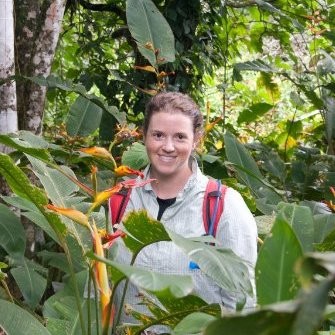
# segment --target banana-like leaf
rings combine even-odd
[[[205,335],[232,334],[237,335],[245,335],[243,334],[257,335],[261,334],[268,335],[314,335],[321,325],[323,321],[329,295],[329,291],[334,287],[335,283],[334,271],[332,275],[327,277],[317,285],[311,285],[309,289],[302,294],[299,299],[265,306],[260,310],[243,314],[237,314],[230,316],[225,316],[210,323],[203,333]],[[305,271],[309,273],[321,273],[312,269],[318,261],[313,261],[314,253],[311,256],[304,259],[303,263],[306,268]],[[328,332],[317,332],[319,334],[328,334]],[[331,261],[334,265],[334,256]]]
[[[276,205],[282,200],[279,194],[266,182],[259,169],[256,163],[247,150],[236,138],[234,135],[227,131],[224,136],[225,144],[225,148],[228,161],[234,164],[238,167],[237,172],[238,179],[249,187],[256,197],[260,199],[266,199],[267,203]],[[266,214],[271,214],[269,213],[263,213]],[[271,208],[270,212],[273,210]]]
[[[182,297],[190,294],[193,288],[193,284],[191,276],[177,275],[167,275],[158,273],[133,266],[122,264],[103,258],[97,256],[91,253],[88,253],[88,256],[92,258],[102,262],[118,270],[124,274],[136,287],[152,292],[159,292],[165,290],[169,290],[173,296],[178,297]]]
[[[66,122],[66,130],[70,136],[87,136],[93,133],[99,126],[101,121],[102,113],[102,109],[98,106],[87,99],[81,96],[79,96],[71,106]]]
[[[55,232],[52,228],[47,220],[39,210],[33,203],[26,199],[14,195],[12,196],[6,196],[2,198],[6,203],[17,208],[21,210],[20,214],[26,217],[37,225],[55,241],[59,244],[59,240]]]
[[[210,323],[202,334],[207,335],[223,335],[227,334],[242,335],[248,334],[249,335],[287,335],[292,333],[289,332],[294,321],[294,317],[296,312],[296,307],[294,303],[291,303],[293,307],[285,305],[284,307],[276,306],[271,307],[244,315],[242,314],[235,314],[231,316],[227,315]]]
[[[72,170],[66,166],[61,167],[63,173],[55,169],[49,167],[43,162],[30,156],[27,156],[33,168],[33,171],[42,183],[43,187],[47,194],[49,199],[57,206],[64,207],[69,207],[69,203],[66,201],[79,190],[79,186],[69,179],[65,174],[75,179],[76,177]]]
[[[179,322],[173,330],[173,334],[175,335],[194,334],[202,333],[205,327],[211,322],[216,319],[215,317],[206,313],[196,312],[191,314],[190,314],[183,319],[183,320]]]
[[[52,335],[69,334],[82,334],[82,331],[79,319],[78,307],[75,300],[72,280],[70,279],[62,283],[64,286],[53,295],[44,303],[43,310],[43,316],[48,320],[47,327]],[[87,315],[88,304],[90,304],[91,315],[91,321],[86,316],[84,320],[86,328],[89,321],[90,323],[90,331],[92,335],[97,335],[96,327],[97,319],[95,312],[95,302],[94,295],[89,299],[84,298],[87,294],[87,270],[75,273],[75,279],[78,286],[79,294],[81,298],[80,305],[83,315]]]
[[[26,79],[30,80],[37,84],[51,88],[58,88],[62,90],[70,92],[74,92],[87,99],[99,107],[103,109],[107,112],[114,116],[116,120],[120,123],[124,123],[126,120],[126,113],[120,113],[115,106],[108,106],[103,99],[92,94],[88,94],[84,86],[79,84],[75,84],[68,80],[63,80],[53,75],[45,77],[41,76],[31,77],[26,77]]]
[[[335,285],[335,279],[334,275],[327,278],[320,283],[317,287],[312,289],[309,293],[303,296],[301,300],[301,304],[299,309],[290,334],[295,335],[314,335],[317,330],[319,329],[322,324],[324,313],[329,297],[329,293]]]
[[[24,298],[26,303],[33,309],[37,306],[42,297],[44,293],[46,288],[47,282],[46,278],[39,274],[34,268],[31,261],[25,259],[21,262],[21,266],[15,267],[10,271],[16,282]]]
[[[324,241],[324,240],[328,235],[331,231],[335,230],[335,214],[329,214],[322,214],[316,215],[312,218],[314,218],[314,231],[315,229],[314,238],[314,242],[316,243],[320,243]]]
[[[16,166],[9,156],[4,154],[0,153],[0,174],[4,176],[6,180],[13,192],[22,197],[31,201],[32,198],[37,199],[39,204],[43,205],[47,204],[47,200],[46,196],[43,191],[32,185],[29,180],[27,176]]]
[[[185,238],[171,231],[168,231],[172,241],[186,253],[189,255],[190,259],[197,263],[201,270],[214,280],[220,287],[228,291],[251,296],[253,295],[252,286],[249,277],[248,269],[244,261],[230,250],[216,247],[203,243]]]
[[[4,300],[0,300],[0,327],[5,331],[7,335],[25,335],[29,334],[40,335],[51,335],[49,331],[34,317],[30,313],[14,304]]]
[[[53,213],[49,213],[44,210],[44,207],[48,202],[45,192],[33,185],[31,183],[27,176],[24,174],[20,168],[16,166],[9,156],[4,154],[0,153],[0,174],[4,176],[8,184],[14,193],[23,198],[28,200],[34,204],[49,223],[54,231],[58,234],[64,234],[66,229],[64,224],[60,221],[58,216]]]
[[[17,215],[6,206],[0,203],[0,245],[7,253],[11,257],[15,259],[22,259],[24,255],[25,251],[26,243],[26,238],[24,230],[22,225]]]
[[[278,205],[279,215],[283,217],[283,219],[291,225],[301,245],[304,252],[309,252],[313,250],[314,236],[314,222],[310,208],[305,206],[301,206],[294,204],[282,203]]]
[[[257,261],[256,268],[256,288],[259,304],[264,305],[291,299],[295,298],[300,286],[296,275],[294,272],[295,265],[298,260],[303,254],[301,246],[298,239],[295,234],[292,227],[280,215],[276,220],[270,234],[265,240],[260,250]]]
[[[152,66],[169,62],[173,62],[175,58],[174,37],[171,29],[165,18],[159,11],[155,5],[151,0],[127,0],[126,5],[126,9],[127,23],[132,36],[135,40],[142,55],[149,61]]]
[[[237,119],[238,124],[245,123],[249,123],[256,120],[263,115],[269,111],[273,108],[273,105],[271,105],[267,103],[256,103],[258,104],[254,104],[249,107],[248,107],[241,112],[239,113],[238,120]]]
[[[9,135],[0,135],[0,143],[1,143],[7,146],[26,153],[39,158],[43,160],[48,161],[52,159],[47,150],[46,149],[36,148],[31,147],[27,142],[23,142],[16,138],[13,138]]]

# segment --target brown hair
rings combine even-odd
[[[146,105],[143,129],[145,135],[148,129],[151,118],[154,113],[163,112],[180,112],[186,116],[190,117],[192,121],[193,125],[194,134],[201,133],[203,124],[203,117],[198,106],[191,97],[185,94],[178,92],[161,92],[151,98]]]

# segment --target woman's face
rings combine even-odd
[[[151,164],[151,177],[158,178],[158,179],[167,177],[178,174],[188,174],[190,171],[189,162],[189,158],[196,144],[196,140],[193,130],[193,126],[191,118],[179,112],[160,112],[152,114],[144,140],[146,148]]]

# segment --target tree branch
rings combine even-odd
[[[114,13],[119,16],[119,17],[125,21],[126,21],[126,15],[124,10],[123,10],[119,7],[113,4],[95,4],[88,2],[90,1],[83,0],[79,0],[80,5],[85,9],[91,10],[93,11],[97,11],[101,12],[106,11]]]

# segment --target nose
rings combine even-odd
[[[164,150],[167,152],[171,152],[175,150],[174,143],[172,139],[170,138],[166,138],[164,142],[163,149]]]

